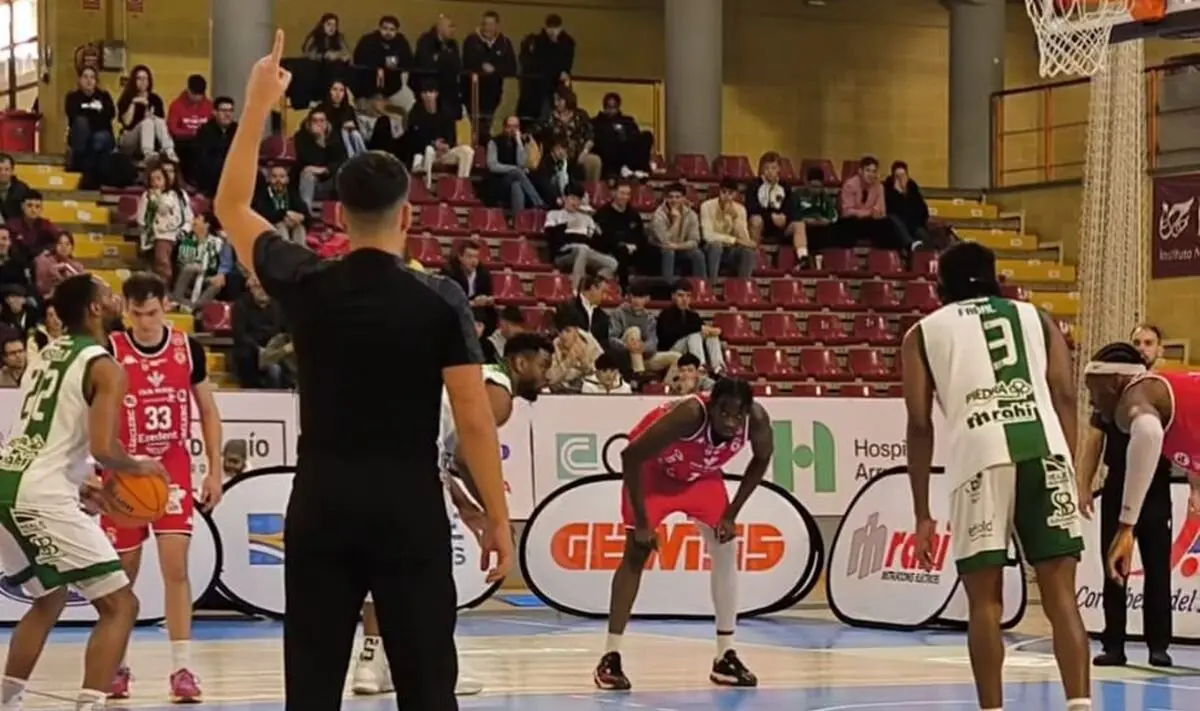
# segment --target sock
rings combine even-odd
[[[1092,702],[1090,698],[1086,698],[1082,699],[1068,699],[1066,704],[1068,711],[1090,711],[1092,708]]]
[[[99,711],[105,708],[105,703],[107,695],[106,691],[100,691],[87,689],[83,689],[77,694],[76,711]]]
[[[0,705],[6,708],[20,708],[24,690],[27,684],[27,680],[7,676],[3,676],[0,680]]]
[[[605,653],[620,652],[623,635],[621,634],[608,633],[606,638]]]
[[[172,665],[174,670],[186,669],[190,667],[190,640],[174,640],[170,642],[170,650]]]
[[[732,648],[737,614],[737,596],[736,541],[719,544],[712,529],[701,527],[706,546],[711,560],[710,588],[714,609],[717,634],[717,658],[721,657]]]
[[[804,258],[808,256],[809,252],[807,246],[799,247],[795,249],[797,257]]]
[[[376,655],[376,650],[382,649],[382,640],[380,636],[372,635],[365,635],[364,637],[362,650],[360,654],[360,659],[368,662],[373,661]]]
[[[724,631],[718,630],[716,634],[717,650],[717,659],[722,658],[726,652],[734,648],[734,631]]]

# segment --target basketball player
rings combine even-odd
[[[167,324],[165,312],[166,286],[158,276],[145,272],[132,275],[121,286],[130,327],[110,335],[110,350],[125,371],[129,390],[122,407],[121,442],[132,454],[157,458],[171,475],[166,514],[149,526],[122,528],[106,517],[101,520],[121,557],[122,564],[131,581],[136,581],[140,568],[143,544],[154,531],[165,598],[165,618],[170,647],[169,695],[173,703],[192,703],[201,701],[200,681],[191,670],[190,649],[192,602],[187,560],[195,506],[189,448],[193,400],[198,411],[208,465],[200,487],[199,504],[207,511],[219,501],[222,493],[221,422],[207,377],[204,348],[195,340]],[[131,671],[122,663],[111,685],[110,698],[129,698]]]
[[[1009,543],[1015,533],[1026,560],[1035,567],[1044,611],[1051,624],[1055,652],[1070,711],[1091,709],[1088,641],[1075,600],[1075,573],[1083,545],[1075,479],[1071,466],[1076,430],[1076,402],[1068,347],[1059,328],[1034,306],[1001,298],[993,252],[975,242],[961,242],[944,251],[939,260],[939,290],[944,306],[919,321],[904,337],[902,348],[904,394],[908,413],[907,436],[908,466],[915,503],[917,554],[925,570],[933,566],[932,539],[936,526],[929,509],[929,484],[934,441],[932,413],[935,396],[945,416],[948,447],[947,476],[951,477],[950,528],[953,532],[953,555],[969,602],[968,645],[980,708],[987,711],[1002,709],[1002,672],[1005,651],[1001,634],[1003,571],[1009,559]]]
[[[258,175],[260,131],[285,92],[291,76],[280,66],[285,37],[278,31],[272,54],[257,62],[248,79],[241,126],[253,128],[235,133],[221,176],[214,207],[235,249],[280,307],[295,343],[301,424],[296,473],[286,515],[284,655],[287,710],[340,708],[361,608],[368,592],[372,594],[400,708],[427,711],[456,711],[457,655],[454,640],[457,599],[454,583],[450,531],[437,447],[443,386],[451,404],[461,454],[478,489],[487,520],[481,543],[491,580],[502,579],[511,564],[513,547],[495,419],[482,375],[483,356],[466,295],[453,281],[412,271],[403,262],[413,210],[407,199],[410,178],[402,163],[389,154],[369,150],[343,163],[335,179],[352,250],[339,260],[322,261],[311,250],[282,238],[251,206]]]
[[[91,602],[99,615],[85,650],[83,685],[74,707],[78,710],[103,709],[108,685],[122,657],[137,614],[138,603],[117,554],[100,525],[80,508],[84,504],[101,507],[106,495],[91,472],[89,456],[111,470],[139,475],[167,477],[157,461],[132,458],[118,442],[119,409],[126,392],[125,374],[104,349],[104,324],[113,305],[108,287],[87,274],[69,277],[56,287],[52,299],[66,331],[47,345],[39,362],[21,388],[21,409],[5,445],[0,450],[0,562],[8,579],[20,582],[34,601],[12,632],[0,692],[0,707],[7,711],[21,709],[23,692],[49,634],[61,614],[72,587]]]
[[[766,472],[774,449],[769,417],[761,405],[755,403],[749,383],[729,378],[718,380],[710,393],[695,395],[656,407],[631,430],[629,444],[622,454],[623,480],[622,515],[626,528],[624,555],[612,581],[606,650],[593,673],[596,687],[607,690],[629,690],[632,684],[622,668],[621,645],[648,557],[657,548],[657,529],[671,513],[682,512],[697,522],[712,562],[710,577],[716,624],[716,652],[709,679],[719,685],[748,687],[757,686],[757,678],[742,662],[733,647],[737,613],[736,518]],[[733,500],[729,500],[722,469],[748,442],[753,455]]]
[[[1083,370],[1092,405],[1102,420],[1111,422],[1122,432],[1128,433],[1129,441],[1126,452],[1126,475],[1118,529],[1108,552],[1109,576],[1121,584],[1128,576],[1134,542],[1134,531],[1152,483],[1159,458],[1164,457],[1187,472],[1191,486],[1189,516],[1200,515],[1200,459],[1197,455],[1200,435],[1200,376],[1194,373],[1177,372],[1149,373],[1141,354],[1127,343],[1112,343],[1099,350]]]
[[[503,363],[498,365],[484,365],[483,374],[497,427],[504,427],[513,411],[514,394],[530,402],[536,401],[539,391],[546,386],[546,374],[553,352],[553,344],[543,336],[531,333],[521,333],[506,341]],[[476,535],[481,533],[479,526],[485,515],[473,496],[465,491],[459,480],[466,484],[467,489],[475,490],[469,472],[457,457],[458,444],[450,402],[444,394],[439,442],[442,470],[452,502],[458,509],[462,523]],[[353,693],[369,695],[393,691],[386,657],[380,653],[382,642],[373,602],[369,598],[363,609],[363,643],[356,662],[352,686]],[[456,695],[472,695],[482,692],[482,683],[460,675],[456,688]]]

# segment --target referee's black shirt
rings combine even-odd
[[[409,479],[415,472],[425,472],[436,482],[438,461],[437,445],[443,384],[442,368],[484,362],[470,307],[461,287],[448,279],[411,271],[394,255],[374,249],[359,249],[338,260],[320,260],[313,251],[288,241],[271,231],[258,236],[253,252],[255,272],[267,293],[279,302],[296,349],[300,411],[299,478],[310,463],[377,465],[383,461]]]

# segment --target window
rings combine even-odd
[[[31,109],[37,97],[40,52],[38,38],[38,0],[0,0],[0,91],[7,97],[6,108]]]

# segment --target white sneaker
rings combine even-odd
[[[372,695],[390,692],[394,689],[386,657],[382,648],[374,639],[364,639],[363,647],[356,660],[352,682],[352,692],[361,695]]]
[[[455,689],[456,696],[469,696],[478,694],[482,692],[484,685],[478,680],[466,677],[460,676]]]

